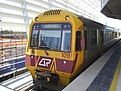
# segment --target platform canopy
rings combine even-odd
[[[107,16],[108,17],[115,18],[116,19],[120,19],[121,21],[121,0],[101,0],[102,8],[101,12]]]

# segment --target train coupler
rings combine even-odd
[[[39,82],[41,84],[54,84],[58,85],[59,81],[59,76],[57,74],[51,73],[47,71],[42,72],[37,70],[36,70],[35,74],[36,76],[35,81],[39,81],[37,83]]]

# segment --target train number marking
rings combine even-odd
[[[48,67],[51,62],[51,59],[42,58],[40,62],[39,63],[40,66]]]

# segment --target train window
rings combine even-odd
[[[30,46],[33,47],[37,47],[38,43],[38,37],[37,39],[38,34],[38,30],[34,30],[33,29],[31,38],[31,42]]]
[[[114,32],[109,31],[111,30],[105,29],[104,34],[104,42],[106,42],[114,38],[113,33]]]
[[[109,39],[110,41],[113,37],[113,36],[112,32],[109,32],[109,35],[110,39]]]
[[[97,45],[97,30],[93,30],[89,31],[92,32],[90,34],[91,40],[90,43],[91,41],[91,46],[93,46]]]
[[[69,53],[70,49],[70,46],[71,32],[70,30],[62,30],[64,31],[58,30],[50,30],[52,31],[48,30],[40,30],[39,35],[39,39],[38,48],[44,49],[55,50],[61,51],[59,50],[64,51],[68,51]]]
[[[81,31],[77,31],[76,34],[76,51],[80,51],[81,49],[81,42],[80,44],[81,40]]]
[[[62,42],[61,50],[64,51],[70,51],[70,39],[71,31],[69,30],[64,31],[63,29]]]
[[[59,30],[56,31],[54,30],[49,31],[51,30],[40,30],[39,37],[39,42],[38,47],[42,49],[48,49],[55,50],[59,50],[60,46],[61,36],[61,31]]]
[[[119,33],[119,36],[121,36],[121,33]]]
[[[108,41],[108,31],[104,31],[104,42]]]
[[[88,36],[87,38],[88,34],[87,36],[87,30],[84,30],[84,34],[85,40],[85,49],[87,49],[87,42]]]
[[[70,52],[70,48],[71,36],[71,29],[70,24],[65,24],[65,25],[64,27],[62,23],[62,25],[60,24],[38,24],[38,23],[34,25],[33,28],[32,32],[31,41],[30,47],[36,48],[39,49],[49,50],[60,51],[65,51]],[[56,26],[57,25],[59,26]]]

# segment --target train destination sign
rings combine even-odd
[[[55,29],[61,28],[61,25],[63,24],[42,24],[42,28],[57,28]]]
[[[36,29],[70,29],[71,28],[71,24],[67,23],[38,23],[34,24],[33,28]]]

